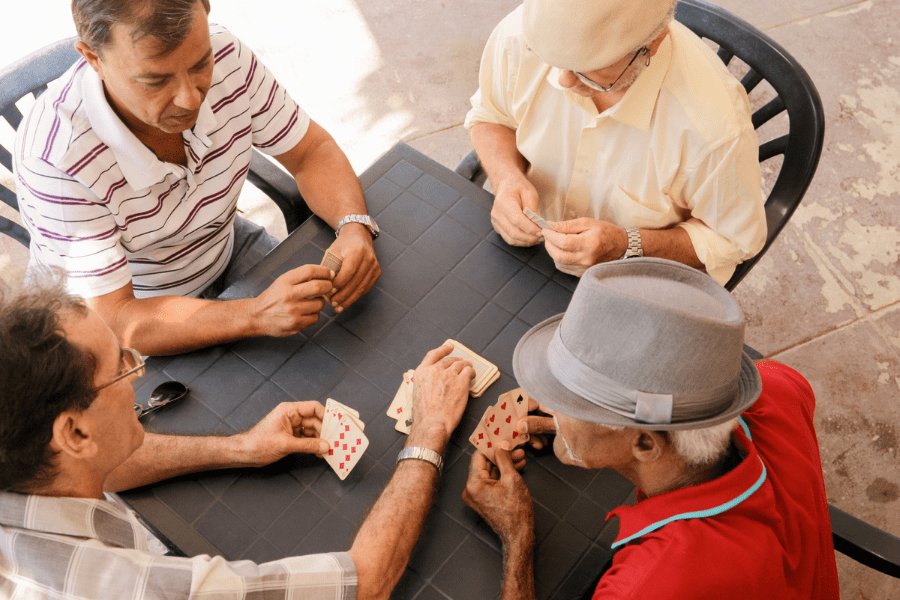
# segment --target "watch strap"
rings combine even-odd
[[[379,229],[373,218],[369,215],[359,214],[349,214],[340,219],[335,230],[335,236],[338,237],[343,226],[351,222],[361,224],[367,228],[374,239],[378,237],[379,233]]]
[[[397,459],[397,463],[409,459],[415,459],[425,461],[434,465],[437,469],[439,475],[442,471],[443,465],[443,460],[440,454],[433,450],[424,447],[410,446],[401,450]]]
[[[643,255],[641,235],[638,228],[630,227],[625,228],[628,240],[628,245],[622,258],[625,259],[644,256]]]

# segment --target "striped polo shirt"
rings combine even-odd
[[[211,86],[194,126],[183,133],[187,167],[162,161],[125,126],[106,100],[101,80],[82,58],[40,96],[17,132],[14,163],[20,214],[32,237],[30,267],[57,266],[67,270],[70,290],[86,298],[108,294],[132,282],[136,298],[163,295],[196,296],[225,270],[233,247],[233,223],[238,197],[248,172],[252,145],[271,156],[291,150],[307,132],[310,119],[249,49],[223,27],[211,25],[210,32],[215,62]]]

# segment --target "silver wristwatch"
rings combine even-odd
[[[642,257],[643,253],[641,241],[641,235],[639,229],[632,227],[626,227],[625,229],[628,239],[628,246],[622,258],[623,259],[638,257]]]
[[[335,232],[335,236],[338,236],[342,227],[348,223],[352,222],[364,225],[367,228],[374,239],[378,237],[380,231],[378,226],[375,221],[371,216],[362,214],[351,214],[343,217],[338,223]]]
[[[399,454],[397,459],[397,463],[407,459],[415,459],[429,462],[437,468],[439,476],[441,474],[443,465],[443,460],[440,454],[435,451],[428,448],[411,446],[403,449]]]

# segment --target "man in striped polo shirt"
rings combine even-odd
[[[288,336],[316,322],[328,293],[337,313],[353,303],[374,284],[381,272],[371,244],[378,228],[367,214],[361,187],[344,153],[324,129],[308,117],[246,46],[224,28],[208,25],[209,0],[73,0],[72,11],[79,37],[76,48],[83,57],[39,98],[17,133],[14,163],[21,214],[31,234],[31,267],[60,267],[68,272],[70,290],[80,295],[108,322],[121,341],[147,355],[165,355],[250,336]],[[278,243],[263,230],[236,216],[237,199],[249,168],[252,146],[274,157],[297,179],[298,187],[312,210],[339,231],[331,250],[343,258],[341,273],[335,278],[326,267],[307,265],[284,274],[256,299],[209,301]]]

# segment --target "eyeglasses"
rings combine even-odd
[[[602,92],[610,92],[624,75],[639,56],[644,55],[648,56],[645,65],[645,66],[649,66],[650,62],[650,49],[645,46],[638,50],[626,67],[613,83],[608,86],[604,86],[590,79],[582,73],[578,72],[572,71],[579,79],[583,83],[591,89]]]
[[[132,374],[136,373],[139,378],[145,375],[145,362],[138,351],[131,348],[123,347],[123,360],[126,370],[110,381],[101,386],[97,387],[95,391],[99,391],[111,385]]]

